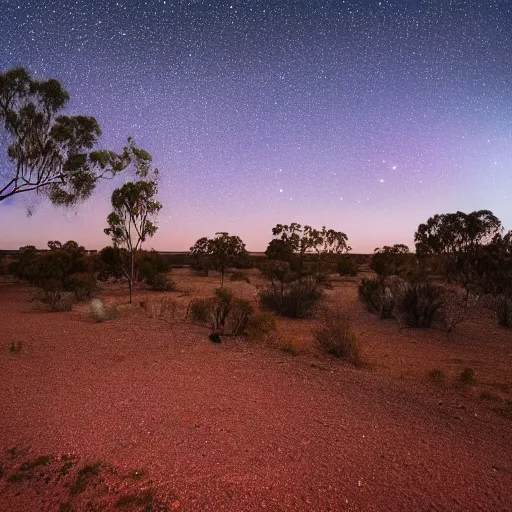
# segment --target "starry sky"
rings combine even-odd
[[[120,151],[129,135],[150,152],[161,173],[159,231],[145,246],[159,250],[186,250],[200,237],[224,231],[241,236],[250,251],[265,250],[274,224],[296,222],[345,231],[354,252],[371,252],[375,247],[402,242],[412,247],[415,228],[434,213],[491,209],[510,230],[512,226],[512,8],[511,0],[99,0],[0,0],[0,71],[23,65],[37,78],[57,77],[71,94],[68,113],[96,116],[104,133],[99,146]],[[13,198],[0,204],[0,248],[17,248],[28,243],[45,248],[47,240],[74,239],[89,248],[100,248],[111,243],[103,231],[110,208],[110,194],[125,178],[103,183],[88,202],[73,210],[56,209],[31,196]],[[34,215],[27,217],[27,209],[35,207]]]

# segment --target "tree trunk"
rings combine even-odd
[[[132,304],[132,291],[135,275],[135,251],[131,250],[131,267],[130,271],[129,288],[129,303]]]

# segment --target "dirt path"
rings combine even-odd
[[[0,289],[2,324],[0,360],[0,464],[13,471],[19,462],[12,457],[12,449],[27,450],[24,458],[72,453],[86,461],[105,461],[126,472],[139,470],[150,477],[157,492],[173,496],[173,508],[192,511],[249,510],[510,510],[512,506],[512,421],[479,413],[463,395],[410,386],[328,359],[284,354],[279,351],[248,346],[244,341],[231,340],[216,346],[206,340],[204,329],[184,324],[171,327],[159,321],[144,319],[137,312],[103,324],[88,323],[82,311],[55,314],[32,311],[28,300],[30,289]],[[57,510],[68,490],[50,479],[51,492],[38,491],[32,480],[10,484],[6,473],[0,480],[0,510],[47,510]],[[10,341],[22,341],[20,354],[9,353]]]

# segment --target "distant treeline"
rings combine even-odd
[[[185,251],[181,252],[167,251],[155,251],[164,257],[173,267],[177,268],[190,265],[190,253]],[[250,267],[258,267],[269,259],[264,252],[249,252],[249,257],[248,258]],[[362,265],[369,264],[372,256],[371,254],[349,254],[345,256],[351,259],[358,265]],[[17,250],[0,250],[0,258],[7,257],[17,257],[19,254],[19,249]],[[313,262],[317,256],[314,254],[305,254],[305,262],[309,261]],[[90,254],[94,254],[98,252],[97,250],[87,250],[86,252]],[[50,249],[41,249],[37,252],[46,252]]]

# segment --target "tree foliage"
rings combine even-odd
[[[221,286],[223,286],[224,278],[226,270],[231,267],[236,266],[238,262],[247,258],[247,252],[244,244],[240,237],[224,232],[218,232],[214,238],[203,237],[197,240],[193,247],[190,248],[190,255],[192,259],[200,262],[205,270],[211,269],[219,271],[222,277]]]
[[[100,179],[112,177],[131,163],[127,153],[117,154],[112,151],[93,149],[101,135],[101,130],[95,118],[81,115],[73,116],[59,115],[69,100],[69,94],[55,78],[44,81],[34,80],[24,68],[15,68],[0,74],[0,122],[3,126],[7,148],[8,168],[0,170],[0,201],[21,193],[35,191],[47,196],[54,205],[72,205],[89,197]]]
[[[391,275],[402,275],[407,271],[416,260],[415,255],[410,253],[408,246],[401,244],[396,244],[392,246],[385,246],[381,248],[376,248],[372,257],[370,264],[370,268],[380,276],[383,277]]]
[[[494,237],[502,231],[501,221],[489,210],[480,210],[468,214],[461,212],[435,215],[419,226],[414,238],[416,246],[416,252],[419,257],[437,255],[451,255],[465,253],[492,241]]]
[[[317,272],[319,272],[322,258],[328,255],[339,255],[347,252],[351,250],[347,243],[348,239],[345,233],[331,229],[327,229],[324,225],[320,231],[306,224],[303,228],[299,223],[292,223],[289,225],[277,224],[272,230],[272,234],[279,238],[271,241],[267,249],[266,254],[274,256],[270,259],[279,259],[283,261],[289,261],[292,254],[297,263],[297,270],[300,278],[303,272],[304,256],[307,254],[317,254]]]
[[[127,182],[112,193],[111,201],[113,210],[107,217],[108,227],[104,231],[112,240],[114,247],[126,248],[129,255],[129,261],[123,264],[123,271],[128,280],[130,296],[130,303],[132,298],[132,287],[135,280],[135,261],[136,253],[147,239],[155,234],[158,228],[155,223],[155,219],[162,206],[155,197],[158,192],[158,170],[151,167],[151,156],[146,151],[136,148],[133,141],[129,138],[129,145],[124,151],[129,157],[130,162],[134,165],[136,175],[141,179]]]

